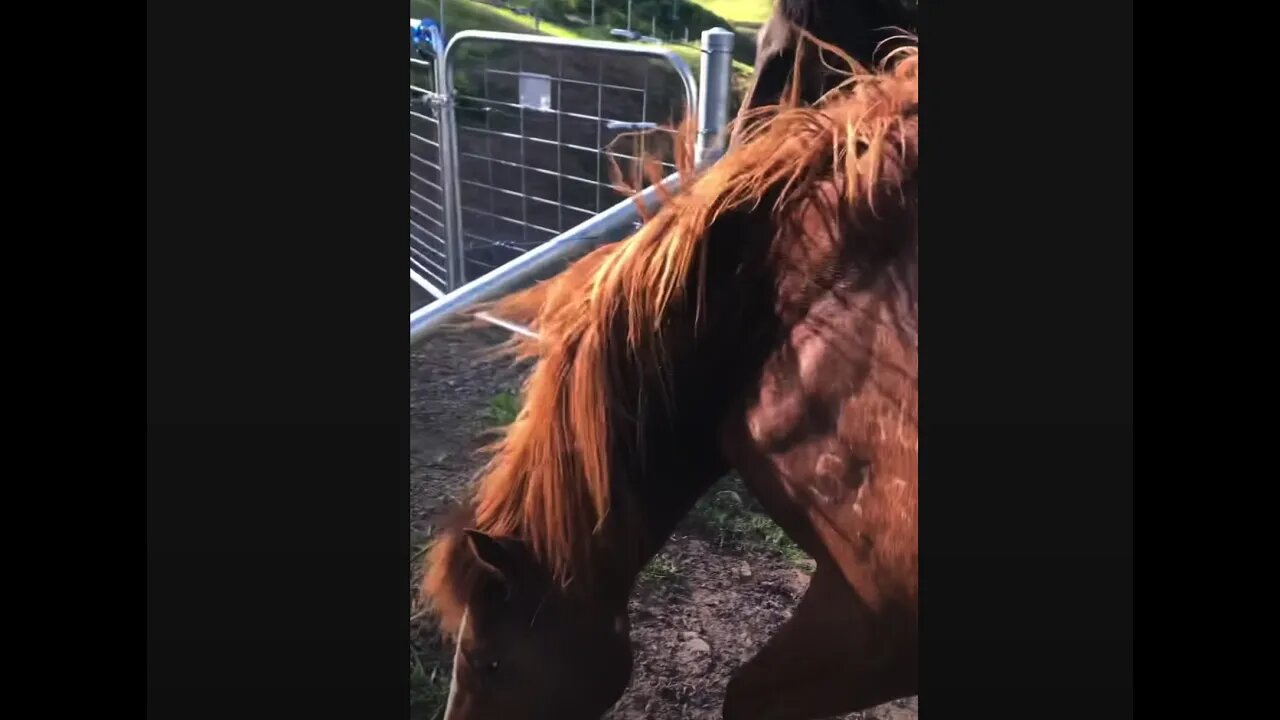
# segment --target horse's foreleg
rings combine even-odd
[[[915,693],[914,657],[909,659],[873,640],[884,635],[876,631],[876,616],[860,601],[836,567],[821,563],[794,614],[752,660],[739,669],[728,685],[723,711],[724,720],[804,720],[863,709]]]

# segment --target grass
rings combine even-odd
[[[421,578],[422,561],[431,539],[432,527],[424,531],[410,530],[410,557],[411,627],[409,649],[410,718],[414,720],[441,720],[450,688],[451,672],[447,655],[441,652],[439,637],[429,637],[435,631],[422,632],[430,625],[430,621],[424,619],[418,611],[417,596],[418,584]]]
[[[679,575],[679,567],[675,560],[665,553],[660,553],[652,558],[640,572],[639,581],[640,585],[655,585],[664,583],[673,579]]]
[[[699,0],[695,3],[708,11],[736,25],[750,24],[759,25],[764,23],[770,15],[772,8],[772,0]]]
[[[514,422],[519,413],[521,402],[519,396],[512,392],[504,391],[494,396],[486,409],[485,416],[490,424],[496,426],[505,426]]]
[[[572,39],[618,40],[609,35],[609,27],[602,24],[591,27],[571,26],[543,19],[534,30],[535,23],[532,17],[472,0],[445,0],[445,26],[450,36],[460,31],[478,29],[518,33],[539,34]],[[735,51],[733,66],[735,92],[741,92],[753,73],[753,67],[746,60],[753,56],[754,48],[741,48],[742,51],[750,49],[750,53]],[[676,43],[666,45],[684,60],[698,78],[701,59],[699,48]],[[439,14],[439,0],[410,0],[410,14],[414,17],[434,17]],[[770,0],[719,0],[730,5],[740,5],[747,10],[734,10],[746,16],[754,16],[750,6],[764,3],[766,18]],[[697,43],[697,37],[691,32],[691,42]],[[738,44],[743,42],[740,31]],[[705,7],[708,3],[695,3]]]
[[[747,492],[740,479],[735,477],[719,480],[698,502],[686,522],[718,544],[721,549],[763,552],[783,559],[798,567],[809,567],[812,561],[761,508]]]
[[[531,20],[527,26],[520,22],[523,16],[471,0],[445,0],[445,19],[446,29],[450,36],[464,30],[489,30],[507,32],[528,32],[532,25]],[[439,14],[439,0],[410,0],[410,16],[436,18]]]
[[[430,663],[430,669],[411,648],[410,655],[409,680],[410,688],[410,716],[414,718],[424,718],[428,720],[440,720],[443,716],[450,688],[450,672],[440,663]]]

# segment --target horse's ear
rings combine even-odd
[[[484,569],[501,578],[506,576],[512,568],[512,558],[510,552],[503,545],[501,541],[478,530],[465,528],[464,532],[471,551]]]

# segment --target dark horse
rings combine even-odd
[[[907,47],[890,70],[857,72],[845,85],[811,108],[794,99],[757,116],[722,159],[687,185],[634,236],[593,252],[553,279],[499,302],[489,311],[528,322],[539,338],[522,340],[517,351],[537,361],[525,387],[523,409],[498,445],[471,498],[431,548],[423,592],[457,646],[446,720],[595,719],[621,697],[632,673],[627,602],[639,572],[711,483],[735,469],[772,517],[818,563],[810,586],[790,619],[730,681],[722,713],[729,720],[813,718],[860,709],[917,692],[918,52]]]
[[[897,48],[911,45],[916,32],[918,0],[776,0],[773,14],[759,30],[753,87],[742,105],[744,109],[774,105],[783,99],[784,87],[794,90],[793,104],[811,104],[844,80],[846,74],[829,66],[814,47],[801,41],[801,34],[807,33],[821,42],[840,49],[865,68],[873,68],[892,56]]]

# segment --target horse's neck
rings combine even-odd
[[[660,464],[635,485],[633,495],[644,509],[642,522],[644,529],[639,549],[642,568],[665,544],[681,521],[710,486],[729,469],[722,457],[718,444],[714,438],[708,438],[698,446],[673,447],[667,457],[672,460]]]
[[[616,489],[625,502],[615,502],[607,522],[608,529],[602,538],[610,547],[607,552],[597,553],[596,576],[607,580],[602,587],[630,589],[641,570],[663,547],[679,524],[706,490],[728,469],[714,434],[703,430],[715,427],[715,421],[689,422],[695,418],[702,420],[716,413],[708,406],[689,408],[690,412],[674,423],[664,414],[651,414],[643,434],[646,439],[642,455],[630,448],[622,462],[630,468],[617,479],[626,485]]]
[[[641,529],[636,551],[636,574],[663,546],[681,521],[710,486],[731,469],[721,447],[723,423],[741,400],[746,386],[755,378],[777,339],[773,278],[767,268],[766,252],[772,237],[771,226],[748,213],[730,212],[718,218],[708,236],[708,258],[724,260],[706,267],[704,301],[695,323],[693,304],[682,305],[685,316],[668,323],[672,333],[664,339],[673,353],[665,365],[675,374],[660,382],[649,376],[639,385],[639,403],[643,408],[641,442],[628,443],[627,495],[634,504],[636,520]],[[690,287],[686,297],[697,295]]]

